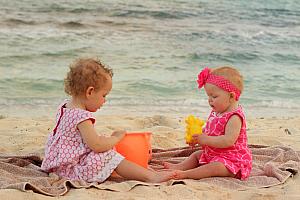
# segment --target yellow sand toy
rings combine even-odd
[[[192,115],[190,115],[185,119],[186,125],[186,133],[185,137],[186,143],[190,143],[192,139],[192,135],[197,134],[202,134],[202,127],[205,123],[204,121]]]

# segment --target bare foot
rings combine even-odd
[[[166,169],[165,168],[156,170],[158,172],[170,172],[175,170],[173,169]]]
[[[187,178],[185,172],[186,171],[176,170],[172,173],[174,174],[173,179],[177,179],[175,180],[182,179],[186,179]]]
[[[175,164],[167,162],[165,162],[164,161],[163,166],[165,169],[180,170],[181,169],[179,164]]]
[[[153,178],[153,179],[150,180],[150,182],[155,183],[159,183],[167,181],[173,179],[175,175],[174,171],[162,171],[160,172],[156,172],[156,174]]]

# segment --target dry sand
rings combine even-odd
[[[110,200],[121,199],[203,199],[220,199],[224,200],[235,199],[249,199],[253,200],[262,199],[300,199],[300,180],[299,173],[292,178],[289,178],[285,184],[269,188],[259,189],[254,189],[243,191],[229,190],[211,185],[200,183],[195,187],[188,186],[179,184],[171,186],[138,186],[127,192],[116,192],[101,190],[93,188],[87,189],[71,189],[65,196],[59,197],[50,197],[31,192],[24,192],[12,189],[4,189],[0,190],[0,199],[10,200],[23,199],[33,200],[38,199],[83,199],[87,200],[92,199],[106,199]],[[96,126],[100,133],[109,134],[116,129],[124,129],[128,131],[150,131],[153,133],[152,138],[152,148],[163,148],[180,147],[185,146],[184,139],[184,116],[164,116],[160,115],[146,116],[126,116],[116,115],[114,116],[98,116]],[[53,128],[54,123],[53,119],[39,118],[0,118],[0,136],[1,134],[0,149],[0,153],[14,153],[43,152],[44,144],[49,130]],[[300,151],[300,117],[278,118],[260,118],[248,120],[248,130],[249,144],[278,145],[282,145],[289,146],[296,150]]]

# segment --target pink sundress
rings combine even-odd
[[[205,145],[203,147],[203,152],[200,156],[199,160],[199,164],[205,164],[213,162],[222,162],[226,167],[229,170],[239,178],[243,181],[249,177],[252,167],[252,155],[250,150],[247,145],[246,124],[245,116],[243,110],[241,106],[240,106],[235,110],[218,116],[216,112],[211,112],[206,123],[204,130],[209,136],[219,136],[225,134],[225,128],[227,123],[231,116],[236,115],[240,117],[242,121],[242,125],[239,136],[237,140],[233,146],[226,148],[216,148]]]
[[[107,179],[124,158],[124,157],[112,149],[101,153],[97,153],[91,150],[83,141],[77,126],[81,121],[90,120],[95,124],[95,119],[90,112],[85,110],[65,108],[66,100],[59,107],[56,118],[56,125],[53,131],[49,134],[45,149],[45,157],[40,168],[47,172],[53,172],[60,176],[68,178],[72,180],[84,180],[88,182],[102,182]]]

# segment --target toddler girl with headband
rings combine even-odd
[[[198,76],[198,84],[199,88],[204,87],[206,93],[208,97],[208,104],[212,109],[205,126],[201,135],[195,133],[189,146],[201,145],[203,151],[196,151],[184,161],[177,164],[165,163],[164,167],[168,169],[175,169],[175,174],[173,178],[178,179],[199,179],[209,177],[235,177],[244,180],[248,178],[252,168],[252,157],[251,152],[247,145],[246,122],[244,112],[241,105],[239,105],[239,98],[243,90],[243,78],[236,69],[229,67],[221,67],[213,69],[204,68]]]
[[[65,79],[65,92],[71,96],[70,100],[66,100],[62,102],[57,111],[55,128],[49,134],[45,150],[45,156],[41,168],[45,171],[55,173],[60,176],[73,180],[83,180],[89,182],[103,182],[111,175],[114,170],[121,176],[127,179],[156,183],[166,181],[172,178],[172,172],[158,172],[146,169],[134,163],[127,160],[120,154],[114,150],[114,146],[125,136],[125,131],[114,131],[109,138],[97,133],[94,127],[96,120],[93,116],[93,112],[95,112],[103,106],[106,100],[106,97],[112,89],[112,70],[104,65],[99,60],[89,59],[80,59],[70,66],[70,70]]]

